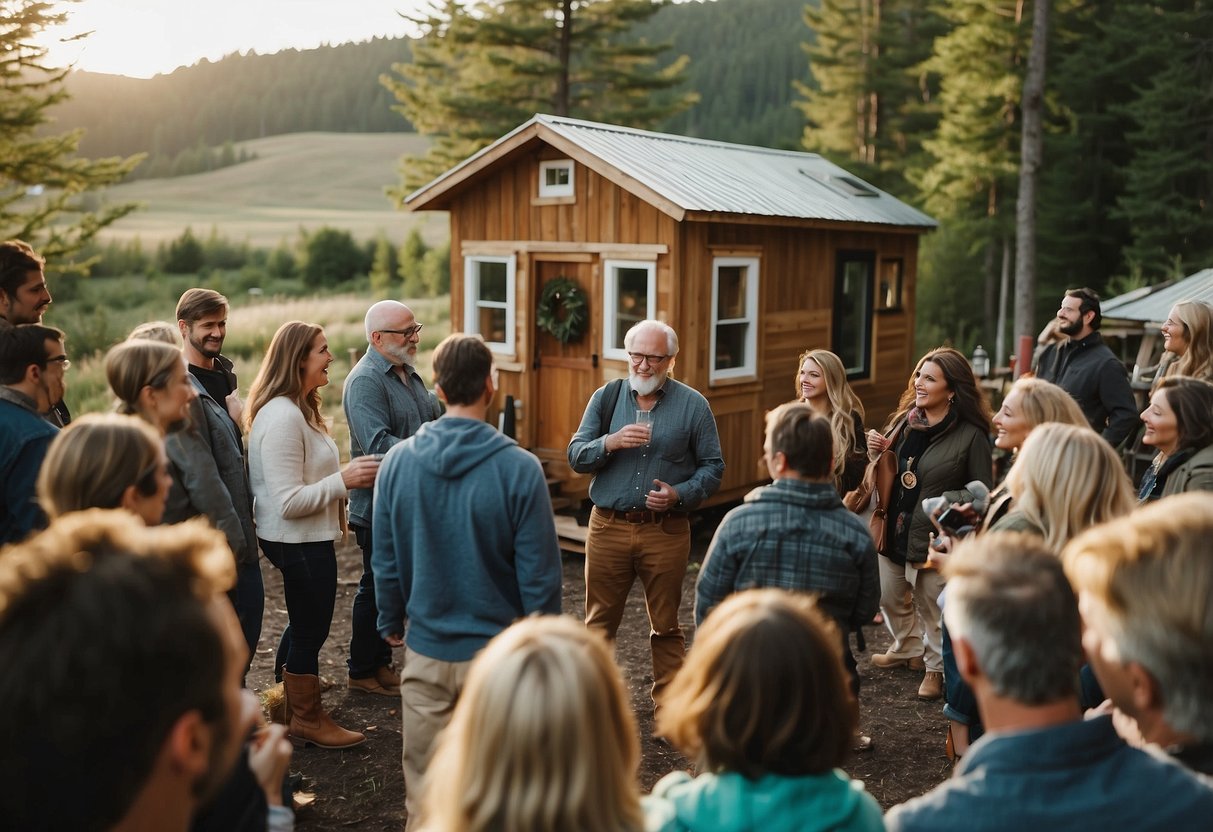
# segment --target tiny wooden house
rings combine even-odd
[[[718,422],[727,470],[717,501],[739,497],[766,478],[761,458],[764,412],[794,397],[798,355],[807,348],[827,347],[841,357],[874,425],[892,410],[913,365],[914,294],[919,235],[935,227],[932,219],[815,154],[728,144],[552,116],[539,115],[407,197],[409,209],[450,211],[452,330],[481,333],[497,355],[502,394],[516,397],[518,441],[540,456],[573,494],[584,494],[589,481],[570,472],[564,462],[567,445],[595,388],[629,371],[622,336],[633,323],[652,316],[671,324],[681,338],[674,376],[707,396]],[[584,301],[584,327],[561,339],[539,325],[540,299],[559,322]],[[570,280],[581,295],[553,297]]]

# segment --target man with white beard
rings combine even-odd
[[[392,446],[413,435],[424,422],[439,418],[442,407],[414,369],[422,324],[417,323],[413,312],[405,305],[391,299],[375,303],[364,316],[368,350],[344,382],[343,406],[350,432],[350,457],[385,454]],[[374,578],[371,566],[373,488],[353,490],[350,495],[350,524],[363,554],[363,572],[352,607],[352,631],[348,663],[350,689],[392,697],[399,696],[399,679],[391,669],[391,649],[378,633]]]
[[[682,665],[686,646],[677,615],[690,548],[689,512],[720,487],[724,466],[716,423],[705,398],[693,388],[669,378],[679,348],[675,330],[658,320],[645,320],[630,328],[623,341],[629,357],[629,378],[608,383],[594,393],[568,449],[568,463],[577,472],[594,474],[589,493],[594,504],[586,544],[586,623],[614,640],[633,581],[639,576],[644,589],[651,628],[654,707],[658,710],[663,691]]]

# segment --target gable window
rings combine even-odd
[[[514,350],[515,316],[515,276],[516,260],[514,256],[467,256],[465,260],[465,331],[480,334],[493,352],[512,354]]]
[[[656,299],[655,262],[608,260],[603,263],[604,281],[604,324],[603,354],[605,358],[627,360],[627,355],[624,346],[624,336],[633,325],[641,321],[655,317]]]
[[[837,256],[835,281],[832,350],[843,362],[849,379],[869,377],[871,369],[871,333],[875,256],[873,252],[851,251],[840,251]]]
[[[712,359],[710,381],[731,378],[753,376],[756,372],[757,319],[759,264],[758,258],[718,257],[713,262],[711,351]]]
[[[574,174],[573,161],[567,159],[540,162],[539,173],[539,197],[565,197],[574,195]]]

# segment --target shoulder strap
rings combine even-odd
[[[624,379],[615,379],[607,384],[604,388],[600,411],[601,418],[599,435],[604,436],[610,433],[611,419],[624,383]]]

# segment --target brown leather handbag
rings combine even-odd
[[[852,512],[862,513],[876,495],[869,521],[869,529],[877,552],[885,555],[891,542],[887,534],[887,517],[898,467],[896,451],[896,445],[905,422],[903,418],[888,435],[889,447],[868,464],[863,480],[858,488],[844,496],[844,503]]]

